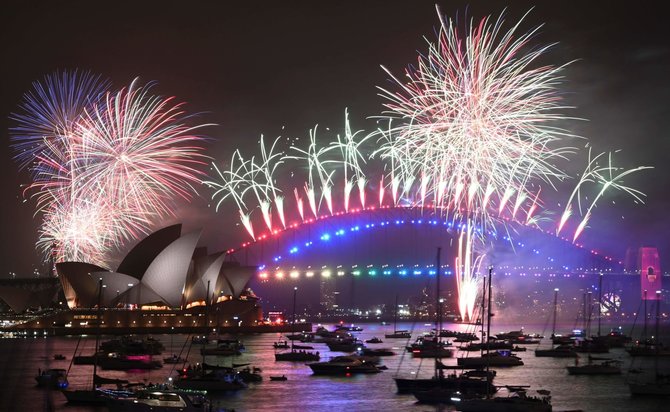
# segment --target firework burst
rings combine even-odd
[[[199,144],[203,139],[193,132],[206,125],[188,126],[188,117],[184,115],[181,104],[174,104],[171,98],[166,99],[148,94],[150,86],[140,87],[135,79],[128,88],[115,93],[101,93],[106,84],[99,81],[99,77],[64,73],[47,77],[44,84],[35,83],[34,90],[26,94],[21,113],[13,116],[19,125],[13,130],[18,162],[32,172],[33,181],[25,191],[37,201],[37,212],[44,216],[37,247],[55,257],[56,261],[75,260],[104,263],[107,254],[125,240],[134,239],[148,230],[155,218],[172,214],[172,203],[175,196],[188,199],[194,191],[194,185],[200,182],[199,169],[205,157]]]

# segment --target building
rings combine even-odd
[[[256,267],[244,266],[229,260],[224,252],[208,254],[206,248],[197,248],[201,231],[181,234],[181,225],[177,224],[154,232],[138,243],[125,257],[115,271],[84,262],[58,262],[56,268],[68,310],[57,310],[14,326],[23,329],[49,328],[49,333],[72,333],[96,326],[140,331],[146,329],[154,330],[179,328],[189,330],[206,328],[251,326],[260,324],[263,316],[257,297],[246,285],[256,272]],[[4,286],[0,288],[0,297],[17,313],[38,302],[42,306],[58,293],[52,290],[34,291]]]

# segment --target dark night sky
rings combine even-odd
[[[1,277],[14,270],[24,277],[39,263],[34,247],[39,219],[33,217],[34,203],[23,201],[20,185],[29,182],[29,175],[18,171],[9,146],[8,117],[33,82],[58,69],[82,69],[105,75],[119,88],[137,77],[158,81],[157,92],[187,101],[190,112],[202,112],[202,120],[220,125],[209,129],[211,156],[223,161],[238,147],[252,147],[260,134],[304,136],[314,124],[340,128],[344,109],[348,106],[355,128],[373,129],[374,124],[365,117],[378,114],[383,107],[374,87],[388,82],[380,64],[399,74],[425,47],[422,35],[432,39],[437,20],[433,2],[418,1],[258,2],[183,2],[100,2],[56,1],[43,2],[5,1],[0,22],[2,34],[2,76],[0,80],[0,129],[2,133],[2,220]],[[670,101],[670,29],[661,10],[646,2],[599,5],[584,1],[539,2],[522,27],[526,30],[544,22],[536,44],[559,43],[546,58],[554,65],[577,60],[566,69],[565,100],[579,107],[569,114],[589,120],[566,125],[576,133],[589,138],[598,150],[624,149],[623,165],[651,165],[656,169],[630,182],[649,195],[647,205],[634,205],[630,199],[608,199],[608,208],[597,210],[583,242],[622,257],[626,247],[645,243],[659,246],[664,255],[670,254],[669,181],[670,140],[667,136]],[[206,226],[205,241],[212,248],[236,245],[238,236],[223,232],[225,218],[206,206],[208,202],[200,198],[179,212],[188,229]],[[501,12],[507,6],[509,21],[515,21],[534,5],[531,1],[440,2],[443,13],[451,16],[467,14],[476,18]]]

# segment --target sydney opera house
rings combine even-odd
[[[63,334],[84,333],[94,327],[141,333],[145,331],[159,332],[178,329],[183,332],[202,332],[214,329],[243,328],[260,325],[263,316],[257,298],[247,286],[257,267],[245,266],[229,260],[225,252],[208,254],[206,248],[197,246],[201,231],[181,234],[181,225],[177,224],[156,231],[138,243],[125,257],[115,271],[84,262],[61,262],[56,264],[58,278],[67,307],[44,316],[36,317],[14,327],[26,330],[42,330],[46,333]],[[0,299],[18,313],[39,300],[53,299],[55,292],[48,290],[34,291],[0,286]]]

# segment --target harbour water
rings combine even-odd
[[[434,406],[417,404],[413,395],[397,395],[393,377],[430,376],[433,372],[433,359],[413,359],[404,349],[407,339],[384,339],[384,333],[389,333],[393,327],[374,323],[362,323],[363,332],[355,333],[362,341],[377,336],[383,340],[383,344],[368,344],[372,348],[393,348],[396,355],[382,358],[382,363],[389,368],[380,374],[345,377],[313,376],[311,370],[301,362],[275,362],[273,343],[283,338],[277,334],[264,334],[237,336],[247,347],[242,355],[234,357],[207,357],[204,362],[228,366],[233,363],[247,363],[262,369],[263,380],[235,393],[214,395],[214,404],[239,411],[417,411],[456,410],[453,406]],[[528,351],[518,353],[526,365],[520,367],[498,368],[495,385],[531,385],[530,390],[546,389],[551,391],[554,411],[581,410],[591,412],[630,411],[657,411],[666,410],[667,399],[643,399],[630,397],[626,381],[631,359],[623,349],[614,349],[604,356],[624,361],[624,373],[619,376],[568,376],[565,366],[574,364],[574,359],[564,359],[535,357],[533,351],[537,345],[527,345]],[[38,369],[53,368],[68,368],[78,343],[78,353],[89,354],[93,352],[95,336],[82,338],[66,337],[0,339],[0,411],[106,411],[105,407],[69,406],[60,392],[37,389],[34,378]],[[176,374],[172,365],[164,365],[162,369],[145,372],[101,371],[102,376],[126,379],[130,381],[159,383]],[[158,359],[180,352],[184,347],[183,358],[189,349],[190,335],[152,335],[166,346],[166,350]],[[69,376],[70,388],[90,387],[92,379],[92,366],[72,365]],[[398,328],[413,330],[413,338],[431,329],[431,325],[408,324],[399,324]],[[191,365],[202,361],[199,345],[192,345],[187,357]],[[343,353],[329,351],[324,344],[314,343],[315,350],[320,351],[323,360]],[[640,360],[636,357],[634,367],[651,370],[654,362],[650,359]],[[445,329],[472,331],[472,326],[457,324],[444,324]],[[544,328],[525,325],[526,333],[542,333]],[[519,325],[496,326],[495,331],[518,330]],[[270,381],[269,376],[286,375],[288,381]],[[67,360],[53,360],[53,354],[64,354]],[[456,364],[456,357],[442,361],[447,364]],[[669,364],[665,361],[659,365],[667,372]],[[541,345],[546,348],[549,344],[546,338]],[[586,362],[586,355],[582,353],[580,361]]]

